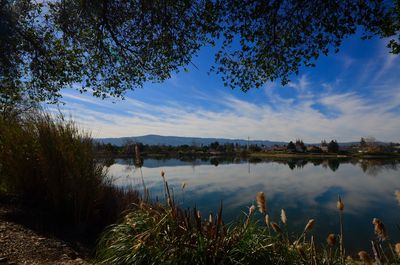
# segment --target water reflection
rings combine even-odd
[[[158,167],[182,166],[189,165],[194,168],[197,166],[206,165],[212,165],[216,166],[226,164],[235,164],[248,163],[253,164],[264,163],[268,163],[272,162],[287,166],[292,170],[302,168],[308,164],[311,164],[315,166],[321,166],[334,172],[339,169],[340,165],[345,164],[351,164],[360,167],[365,174],[376,176],[383,170],[398,170],[398,166],[400,162],[400,159],[368,159],[346,158],[331,158],[327,159],[321,158],[304,159],[300,158],[276,158],[272,159],[252,158],[248,159],[233,157],[209,157],[211,158],[191,159],[187,158],[173,159],[147,159],[141,163],[142,165],[149,168]],[[107,161],[107,166],[110,166],[116,163],[134,167],[134,159],[114,159]]]
[[[317,222],[315,228],[320,242],[324,242],[326,236],[330,233],[338,233],[339,225],[338,214],[336,208],[336,198],[339,193],[342,197],[345,205],[344,217],[346,241],[354,251],[369,247],[369,240],[374,237],[371,221],[375,216],[384,221],[392,240],[399,240],[399,232],[396,228],[396,224],[400,222],[399,205],[396,199],[399,199],[400,181],[398,166],[399,160],[376,160],[336,159],[277,159],[273,160],[249,161],[235,158],[223,159],[215,157],[211,159],[184,161],[176,159],[164,160],[148,159],[144,161],[142,171],[146,185],[153,197],[163,198],[163,191],[160,173],[163,169],[178,201],[182,202],[182,207],[196,206],[204,213],[217,210],[222,199],[224,206],[224,217],[226,221],[234,220],[254,202],[256,193],[261,190],[265,192],[270,215],[275,221],[279,220],[281,208],[287,210],[289,229],[300,231],[309,218],[315,218]],[[126,160],[118,160],[109,169],[109,173],[115,177],[115,184],[121,186],[132,186],[141,188],[140,172]],[[183,193],[181,187],[181,182],[188,183]]]

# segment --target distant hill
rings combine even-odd
[[[230,143],[242,145],[247,145],[248,141],[241,139],[212,138],[188,137],[171,136],[149,135],[143,136],[130,137],[110,138],[100,138],[94,139],[98,142],[107,144],[109,143],[117,146],[121,146],[129,142],[138,142],[149,145],[168,145],[172,146],[187,145],[195,145],[199,146],[204,145],[209,145],[209,144],[217,141],[221,144]],[[287,144],[286,142],[275,141],[261,140],[250,140],[249,143],[251,145],[253,144],[269,146]]]
[[[248,141],[244,139],[211,138],[191,137],[170,136],[152,135],[146,135],[142,136],[123,137],[115,138],[98,138],[94,140],[100,143],[110,144],[118,146],[122,146],[128,142],[138,142],[149,145],[167,145],[171,146],[188,145],[195,145],[199,146],[204,145],[209,145],[209,144],[217,141],[221,144],[230,143],[242,145],[247,145]],[[279,141],[259,140],[250,140],[249,143],[251,145],[262,145],[270,147],[270,146],[287,144],[288,142]],[[360,143],[358,142],[344,142],[338,144],[342,147],[345,147]],[[306,143],[306,145],[318,145],[321,143]],[[379,142],[379,144],[385,144],[387,143]]]

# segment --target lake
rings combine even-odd
[[[160,174],[162,170],[166,172],[166,178],[175,195],[176,200],[183,207],[197,206],[205,219],[211,211],[217,213],[221,200],[223,204],[223,214],[225,222],[239,221],[250,205],[255,204],[256,192],[263,191],[266,195],[268,211],[273,221],[279,221],[281,208],[285,209],[288,217],[288,231],[299,233],[311,217],[316,220],[314,233],[320,243],[324,243],[328,233],[339,233],[339,219],[336,207],[337,195],[341,196],[345,205],[344,216],[344,237],[347,250],[353,252],[363,249],[370,249],[370,240],[374,238],[372,221],[374,217],[381,219],[385,226],[392,242],[398,242],[400,238],[400,230],[396,226],[400,221],[400,196],[396,196],[396,191],[400,191],[400,173],[399,160],[332,159],[328,160],[320,159],[309,160],[297,159],[280,159],[248,161],[237,159],[222,160],[215,158],[202,160],[184,161],[176,159],[161,160],[145,159],[142,167],[138,168],[132,165],[132,160],[117,160],[108,168],[110,176],[114,178],[115,185],[122,187],[132,187],[142,190],[142,174],[146,186],[150,191],[152,198],[163,198],[163,183]],[[185,189],[180,188],[183,182],[187,183]]]

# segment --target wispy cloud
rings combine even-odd
[[[307,75],[301,75],[300,78],[297,79],[297,81],[292,81],[287,85],[290,87],[300,91],[300,92],[304,92],[309,86],[311,83],[308,78]]]
[[[387,106],[387,96],[383,96],[381,101],[373,103],[369,100],[354,93],[345,93],[341,94],[326,94],[314,99],[295,103],[288,101],[273,107],[269,104],[257,104],[229,95],[219,98],[219,110],[208,110],[206,106],[199,106],[170,101],[162,104],[151,104],[135,99],[128,99],[115,104],[105,101],[99,101],[83,94],[76,98],[70,94],[64,96],[68,104],[60,107],[65,111],[70,112],[73,118],[86,128],[92,130],[95,137],[112,137],[152,134],[190,136],[242,138],[249,136],[254,139],[286,140],[301,138],[309,142],[317,142],[323,139],[336,139],[343,141],[358,140],[361,136],[372,135],[381,140],[400,141],[398,134],[400,127],[400,120],[397,112],[391,112]],[[319,104],[338,113],[335,117],[326,116],[320,109],[312,107],[315,104]],[[392,97],[390,107],[399,106],[400,102],[400,97]],[[102,103],[95,109],[90,108],[87,104],[93,101]],[[400,87],[385,94],[389,95],[395,92],[400,93]],[[109,108],[117,108],[119,112],[110,112]]]

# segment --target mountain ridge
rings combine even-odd
[[[176,136],[167,136],[152,134],[137,136],[120,137],[96,138],[94,141],[105,144],[111,143],[110,144],[118,146],[122,146],[129,142],[138,142],[149,145],[167,145],[171,146],[188,145],[208,145],[214,142],[218,142],[221,144],[234,143],[232,144],[247,145],[247,144],[254,145],[262,145],[266,146],[281,145],[286,144],[290,141],[282,141],[260,140],[231,139],[227,138],[198,137]],[[338,143],[343,146],[354,144],[359,142],[347,142],[343,143]],[[311,143],[305,145],[315,145],[318,143]]]

